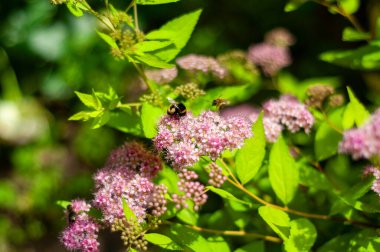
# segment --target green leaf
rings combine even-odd
[[[281,135],[275,143],[274,143],[270,152],[268,172],[269,172],[269,179],[273,189],[279,199],[286,205],[292,200],[296,192],[298,187],[299,177],[299,172],[295,164],[295,162],[289,151],[288,147],[285,142]]]
[[[251,180],[256,174],[261,166],[263,160],[265,155],[265,144],[266,144],[264,128],[263,123],[263,113],[261,113],[253,126],[253,136],[245,141],[243,147],[238,150],[236,156],[236,169],[238,177],[243,184],[245,184]]]
[[[200,233],[179,224],[172,224],[170,230],[171,232],[169,236],[180,245],[185,246],[194,251],[212,251],[207,240],[203,237],[202,237]]]
[[[315,153],[316,157],[318,161],[324,160],[336,154],[337,152],[339,143],[342,139],[342,135],[336,129],[332,128],[335,127],[341,130],[342,113],[342,109],[337,109],[332,112],[328,117],[329,122],[323,122],[319,127],[316,132],[314,145]],[[330,125],[334,125],[333,127]]]
[[[124,215],[125,217],[127,222],[138,223],[137,218],[134,212],[131,210],[126,201],[125,198],[122,198],[122,200]]]
[[[137,5],[138,4],[145,5],[153,5],[164,4],[176,2],[181,1],[179,0],[136,0]]]
[[[110,46],[113,48],[118,48],[118,47],[114,39],[110,36],[104,33],[97,31],[98,35]]]
[[[241,200],[235,197],[235,196],[228,192],[222,189],[216,188],[212,186],[207,186],[206,188],[217,194],[223,198],[234,201],[251,206],[252,204],[248,202]]]
[[[364,70],[376,70],[380,69],[380,46],[378,42],[374,41],[367,45],[362,46],[356,49],[350,50],[333,51],[325,52],[320,55],[320,59],[327,62],[349,68],[353,69]]]
[[[164,235],[157,233],[147,233],[149,234],[145,234],[144,237],[148,242],[156,245],[162,248],[169,250],[183,250],[183,247],[182,247],[175,242],[170,238]]]
[[[222,236],[211,236],[207,238],[208,244],[211,249],[210,250],[210,251],[225,252],[229,252],[231,251],[229,246],[228,244]]]
[[[139,116],[131,109],[123,109],[123,111],[113,111],[111,112],[109,122],[108,120],[107,125],[125,133],[129,133],[138,136],[144,136],[141,125],[141,120]]]
[[[177,218],[184,222],[185,223],[192,225],[196,225],[198,218],[199,218],[198,213],[195,212],[190,210],[189,208],[185,208],[183,209],[177,213]]]
[[[366,180],[362,181],[351,187],[342,194],[338,196],[339,200],[335,201],[331,208],[330,214],[334,215],[343,211],[347,205],[350,206],[359,208],[358,210],[362,210],[364,209],[360,209],[363,205],[358,202],[357,200],[361,198],[364,195],[370,190],[373,183],[373,178],[367,178]]]
[[[363,252],[373,252],[380,251],[380,239],[375,229],[365,229],[359,232],[355,232],[342,235],[335,237],[326,243],[317,250],[317,252],[326,252],[347,251],[352,252],[356,251]]]
[[[136,61],[139,63],[143,63],[147,65],[148,66],[158,68],[171,68],[175,66],[172,64],[167,63],[163,61],[157,57],[151,54],[145,53],[138,55],[137,54],[132,56],[132,61]]]
[[[290,12],[296,10],[302,5],[308,1],[310,0],[289,0],[285,6],[284,10],[286,11],[284,12]]]
[[[78,7],[76,3],[69,3],[71,2],[67,3],[66,5],[68,9],[74,16],[79,17],[83,15],[83,11],[79,8]]]
[[[366,109],[360,102],[350,88],[350,87],[347,86],[348,96],[349,94],[350,103],[347,105],[343,115],[343,120],[342,124],[344,129],[348,129],[353,127],[355,122],[356,126],[361,126],[370,116],[370,114]]]
[[[58,200],[60,201],[56,201],[56,203],[57,205],[63,207],[61,208],[67,209],[67,206],[71,204],[71,202],[70,201]]]
[[[370,39],[371,36],[370,33],[366,32],[360,32],[355,29],[351,27],[347,27],[343,30],[342,39],[344,41],[359,41],[366,40]]]
[[[321,190],[331,190],[332,188],[331,183],[327,180],[325,175],[321,172],[317,170],[317,169],[306,164],[301,164],[300,166],[299,164],[300,178],[300,184],[301,184],[308,187]]]
[[[200,15],[202,11],[198,10],[193,12],[183,15],[168,22],[161,27],[157,30],[151,32],[146,35],[146,39],[153,39],[158,40],[167,39],[171,41],[174,45],[166,49],[162,49],[155,53],[155,56],[166,62],[168,62],[175,58],[176,56],[182,49],[187,43],[190,38],[193,31],[198,21]]]
[[[234,252],[265,252],[265,250],[264,241],[255,241],[246,245],[235,250]]]
[[[170,41],[145,41],[135,44],[135,47],[137,51],[142,53],[147,52],[151,52],[160,49],[164,48],[172,44],[172,42]]]
[[[95,109],[96,110],[102,105],[98,103],[100,102],[99,101],[96,96],[88,94],[81,93],[77,91],[75,91],[75,93],[77,96],[86,107]]]
[[[287,240],[290,234],[290,219],[287,213],[278,209],[273,208],[268,206],[263,206],[258,209],[259,214],[263,219],[271,228],[275,233],[276,233],[285,241]]]
[[[100,116],[96,117],[92,123],[92,128],[95,129],[99,128],[106,124],[110,120],[111,116],[111,112],[109,111],[104,111]]]
[[[342,8],[345,12],[345,13],[349,14],[353,14],[354,13],[359,9],[360,5],[360,0],[338,0],[338,6]]]
[[[164,112],[163,110],[157,107],[155,107],[147,103],[143,103],[141,111],[141,120],[144,133],[144,135],[148,138],[152,138],[156,136],[157,132],[157,124],[160,118],[163,116]]]
[[[304,218],[293,220],[290,223],[290,234],[289,239],[285,241],[285,250],[289,252],[297,251],[302,252],[306,252],[311,251],[311,248],[316,240],[317,232],[315,227],[312,222]]]

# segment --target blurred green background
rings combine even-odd
[[[95,33],[95,20],[87,15],[78,19],[71,15],[65,6],[54,6],[47,0],[3,1],[0,6],[0,163],[0,251],[65,251],[58,241],[58,235],[66,221],[61,209],[55,204],[55,200],[68,200],[79,197],[90,198],[92,185],[91,177],[95,170],[102,166],[110,150],[125,140],[125,136],[110,128],[92,129],[85,123],[71,122],[66,119],[82,107],[74,96],[74,90],[88,93],[92,89],[105,91],[110,83],[126,100],[137,100],[139,91],[134,83],[135,72],[127,62],[114,61],[106,45]],[[330,13],[323,7],[313,3],[306,4],[295,12],[285,13],[283,9],[286,1],[272,0],[231,1],[227,0],[183,0],[174,4],[139,7],[141,28],[146,31],[157,28],[171,18],[199,8],[204,10],[192,38],[181,54],[196,53],[215,56],[232,49],[246,50],[250,44],[260,42],[267,31],[279,26],[288,28],[297,38],[297,44],[291,48],[294,62],[287,70],[300,80],[320,76],[340,76],[342,85],[351,85],[362,101],[380,106],[380,72],[359,72],[331,65],[318,60],[318,54],[328,50],[358,47],[359,43],[341,42],[341,31],[350,24],[341,17]],[[360,22],[368,29],[373,26],[373,19],[380,14],[379,0],[363,1],[357,16]],[[116,6],[126,5],[125,1],[114,1]],[[102,2],[88,1],[96,5]]]

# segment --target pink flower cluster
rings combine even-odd
[[[135,214],[139,222],[142,222],[146,216],[146,212],[147,208],[151,208],[153,214],[161,215],[166,209],[166,201],[164,197],[166,190],[162,185],[158,186],[153,183],[152,179],[161,168],[161,163],[158,157],[146,151],[141,144],[133,142],[134,143],[127,143],[117,149],[111,154],[106,166],[97,172],[94,178],[96,190],[94,194],[93,204],[102,211],[105,224],[111,225],[117,220],[124,218],[122,199],[124,199],[128,205]]]
[[[188,55],[187,55],[177,59],[177,63],[182,69],[194,72],[200,71],[206,74],[209,73],[220,79],[224,78],[228,74],[227,70],[220,65],[217,60],[212,57],[200,55],[190,54]]]
[[[298,132],[302,127],[308,133],[309,133],[314,123],[314,118],[305,105],[301,103],[294,97],[287,95],[282,95],[279,100],[270,100],[263,104],[264,114],[263,122],[265,131],[265,135],[268,142],[275,142],[285,127],[293,133]],[[243,104],[238,106],[226,109],[222,113],[223,117],[238,116],[249,119],[252,123],[256,121],[259,115],[260,110],[251,106],[246,104]]]
[[[99,244],[97,240],[99,228],[99,225],[87,214],[91,206],[83,200],[73,200],[71,206],[70,205],[72,213],[68,213],[68,215],[73,215],[73,222],[70,221],[68,227],[65,228],[61,235],[60,239],[67,249],[72,250],[80,250],[84,252],[95,252],[99,251]]]
[[[176,203],[176,208],[182,208],[180,207],[188,208],[187,200],[191,200],[194,204],[193,210],[198,211],[200,207],[207,201],[207,196],[204,192],[205,187],[199,181],[195,181],[198,179],[198,175],[194,171],[190,171],[184,168],[178,175],[180,179],[178,183],[179,191],[183,193],[183,195],[179,195],[175,194],[172,195],[173,202]]]
[[[270,44],[266,42],[253,45],[248,49],[248,53],[247,58],[255,64],[261,67],[264,73],[268,76],[272,76],[276,75],[278,71],[285,67],[289,66],[292,62],[290,54],[289,49],[285,47],[281,47]]]
[[[309,133],[314,123],[314,118],[305,105],[299,102],[295,97],[288,95],[282,95],[279,100],[272,99],[264,103],[263,107],[265,115],[272,120],[272,122],[285,126],[289,131],[293,133],[298,132],[302,127],[306,133]]]
[[[375,177],[375,181],[373,183],[371,187],[372,190],[380,196],[380,171],[378,167],[373,166],[369,166],[364,169],[364,175],[373,175]]]
[[[289,66],[292,62],[291,56],[288,47],[295,43],[295,38],[289,31],[284,28],[276,28],[266,34],[264,42],[251,46],[248,50],[247,58],[252,62],[257,65],[261,67],[265,75],[270,76],[276,75],[278,71],[285,67]]]
[[[357,159],[362,158],[369,159],[372,157],[380,157],[380,109],[378,109],[365,124],[358,128],[348,130],[344,132],[343,139],[339,146],[339,152],[352,155],[353,159]]]
[[[239,148],[243,144],[243,140],[252,136],[251,126],[249,122],[243,118],[239,117],[223,118],[217,112],[205,111],[196,117],[189,113],[185,116],[180,118],[173,116],[166,115],[162,117],[158,125],[158,134],[153,140],[156,148],[166,154],[166,159],[172,162],[173,166],[178,169],[189,167],[198,161],[201,156],[208,156],[213,160],[219,157],[223,150]]]
[[[163,84],[168,83],[175,79],[177,77],[178,71],[176,67],[172,67],[174,68],[164,69],[158,69],[146,70],[145,73],[148,79],[150,79],[159,84]]]

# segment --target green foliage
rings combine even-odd
[[[346,27],[343,31],[342,38],[343,41],[359,41],[366,40],[370,39],[370,34],[365,32],[360,32],[355,29],[350,27]]]
[[[267,206],[263,206],[259,208],[259,213],[266,223],[270,226],[272,230],[278,234],[283,240],[287,240],[290,234],[290,228],[291,222],[290,218],[287,213],[284,212],[284,211]]]
[[[138,4],[145,5],[152,5],[163,4],[177,2],[181,0],[136,0],[137,5]]]
[[[309,1],[310,0],[289,0],[285,6],[284,10],[287,12],[293,11],[298,9],[300,6]]]
[[[228,200],[234,201],[251,206],[251,203],[247,202],[244,201],[237,198],[232,194],[222,189],[216,188],[212,186],[207,186],[206,188],[224,198]]]
[[[348,87],[347,86],[348,96],[349,94],[350,103],[348,104],[347,105],[343,115],[343,120],[342,124],[344,129],[348,129],[351,128],[356,124],[356,126],[360,126],[368,119],[370,115],[369,113],[356,97],[352,90]]]
[[[200,233],[190,229],[182,225],[178,224],[174,224],[173,226],[172,224],[170,231],[171,231],[169,236],[172,239],[177,243],[191,250],[192,251],[200,251],[204,250],[211,251],[211,249],[209,245],[209,243]]]
[[[198,10],[193,12],[186,14],[172,20],[165,24],[157,30],[151,31],[146,35],[146,39],[153,40],[169,40],[173,45],[153,53],[157,57],[163,61],[168,62],[175,58],[175,57],[187,43],[192,33],[202,11]]]
[[[290,223],[290,233],[289,237],[285,242],[284,246],[286,251],[292,252],[293,251],[304,251],[306,252],[311,250],[311,248],[316,240],[317,236],[317,231],[315,227],[312,222],[304,218],[293,220]]]
[[[270,152],[269,161],[269,165],[268,169],[270,182],[274,191],[279,199],[286,205],[291,202],[294,197],[298,187],[299,179],[299,172],[294,160],[290,153],[288,148],[284,139],[280,136],[277,141],[273,145]]]
[[[327,62],[346,67],[353,69],[362,70],[376,70],[380,69],[380,56],[378,52],[380,49],[380,41],[373,41],[368,44],[352,50],[344,50],[325,52],[320,55],[320,59]]]
[[[338,6],[342,8],[345,12],[345,13],[349,14],[353,14],[354,13],[359,9],[360,5],[360,0],[337,0],[338,4]]]
[[[266,144],[263,122],[263,113],[261,113],[256,122],[252,127],[253,135],[250,139],[245,140],[243,147],[239,149],[236,155],[236,168],[237,174],[242,184],[245,184],[251,180],[255,176],[262,164],[265,154],[265,142]]]
[[[314,148],[316,157],[318,161],[324,160],[336,154],[338,147],[339,143],[342,139],[341,128],[341,124],[343,119],[342,116],[342,109],[338,109],[333,111],[329,116],[328,114],[326,121],[321,124],[317,130],[315,137]]]
[[[128,205],[128,204],[124,198],[122,198],[123,209],[125,218],[128,223],[132,223],[132,225],[137,224],[137,218],[135,214]]]
[[[145,234],[144,237],[148,242],[158,246],[165,249],[170,250],[183,250],[183,247],[180,246],[169,237],[166,236],[158,233],[147,233],[149,234]]]
[[[157,133],[157,123],[159,119],[165,112],[161,109],[153,106],[147,103],[142,104],[141,115],[141,120],[145,137],[149,138],[153,138]]]

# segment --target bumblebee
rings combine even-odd
[[[67,220],[69,224],[71,224],[75,222],[76,218],[76,214],[73,209],[71,204],[70,204],[66,207],[67,211]]]
[[[186,107],[183,103],[179,103],[174,100],[170,98],[168,98],[168,100],[171,104],[169,108],[167,110],[167,114],[173,116],[181,116],[179,117],[185,116],[187,112]]]
[[[218,110],[220,110],[225,106],[229,104],[229,101],[225,99],[219,98],[218,98],[214,100],[213,99],[212,106],[216,106]]]

